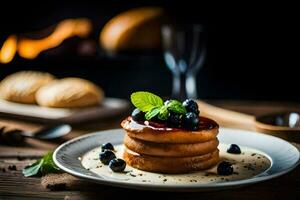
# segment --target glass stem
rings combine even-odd
[[[191,71],[186,74],[186,84],[185,82],[187,97],[192,99],[196,99],[198,98],[197,91],[196,74],[196,72]]]
[[[179,100],[183,100],[187,98],[186,87],[186,74],[184,73],[174,73],[173,76],[173,87],[172,96],[177,99]]]
[[[177,99],[180,100],[184,100],[188,98],[197,99],[197,95],[196,78],[196,74],[192,72],[188,72],[190,73],[173,73],[173,87],[172,96]]]

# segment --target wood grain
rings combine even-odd
[[[67,191],[52,191],[43,187],[41,183],[41,178],[36,177],[30,178],[25,178],[21,173],[22,168],[35,160],[49,150],[54,149],[62,141],[42,142],[29,140],[23,147],[17,147],[0,145],[0,199],[93,199],[109,199],[116,198],[123,199],[129,198],[133,199],[137,198],[142,199],[146,196],[150,198],[187,199],[237,199],[241,200],[246,199],[297,199],[300,195],[300,167],[281,177],[272,180],[242,188],[231,190],[227,190],[215,192],[193,193],[174,193],[146,191],[139,191],[128,189],[117,188],[89,183],[81,187],[72,187]],[[250,114],[262,114],[277,111],[289,111],[292,109],[300,110],[300,104],[278,103],[263,102],[219,101],[214,101],[213,103],[229,109]],[[88,132],[112,128],[119,128],[119,124],[123,116],[114,120],[104,121],[97,121],[87,124],[76,125],[74,129],[63,141],[70,139]],[[17,127],[21,129],[31,130],[39,128],[42,124],[39,124],[0,118],[0,124],[4,124],[13,128]],[[9,167],[15,165],[17,170],[9,170]],[[293,143],[299,148],[299,144]],[[227,127],[231,124],[225,124]]]

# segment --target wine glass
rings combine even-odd
[[[164,51],[164,59],[168,68],[171,70],[173,77],[173,81],[172,96],[177,99],[182,100],[189,98],[195,99],[198,97],[197,93],[196,76],[199,69],[203,66],[206,55],[205,36],[202,26],[198,24],[180,25],[176,25],[168,24],[162,26],[162,39]]]

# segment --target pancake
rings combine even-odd
[[[199,130],[195,131],[191,131],[180,129],[176,129],[164,127],[155,127],[148,125],[142,124],[135,121],[130,117],[129,117],[122,121],[121,125],[126,132],[128,136],[145,141],[160,143],[180,143],[184,144],[189,143],[200,143],[209,141],[215,139],[218,133],[218,128],[219,128],[218,124],[214,121],[210,119],[204,117],[200,117],[200,126]]]
[[[126,148],[125,149],[123,156],[127,164],[135,168],[142,170],[151,172],[175,174],[180,173],[187,173],[207,169],[212,167],[219,162],[219,151],[218,149],[211,153],[205,154],[200,156],[182,157],[163,157],[143,155],[134,152]]]
[[[129,149],[140,154],[155,156],[181,157],[182,156],[195,156],[207,154],[212,152],[216,150],[218,146],[219,142],[217,138],[202,143],[178,144],[163,143],[159,143],[144,141],[138,139],[132,138],[127,135],[125,135],[124,141],[124,145]]]

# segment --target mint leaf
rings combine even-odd
[[[150,111],[155,108],[163,106],[163,100],[158,96],[149,92],[145,92],[141,91],[142,92],[136,92],[131,94],[131,101],[135,107],[144,112],[146,112]]]
[[[167,120],[169,114],[168,107],[164,105],[165,106],[161,107],[160,112],[159,110],[158,118],[161,120]]]
[[[43,158],[43,162],[44,161],[41,167],[41,172],[42,174],[55,173],[61,170],[57,167],[52,158],[53,153],[51,152],[47,153]]]
[[[41,159],[37,161],[31,165],[30,166],[26,166],[22,171],[23,175],[26,177],[33,176],[38,174],[43,163],[43,159]]]
[[[187,112],[185,108],[182,104],[182,103],[176,100],[172,100],[171,102],[167,104],[168,110],[169,110],[175,113],[180,114],[186,114],[186,112]]]
[[[25,167],[22,171],[23,175],[26,177],[38,175],[44,175],[50,173],[56,173],[60,171],[60,170],[55,164],[52,158],[53,153],[51,152],[50,152],[45,155],[45,156],[34,163],[30,165]]]
[[[158,113],[159,115],[160,109],[159,107],[155,107],[157,108],[153,108],[150,112],[149,110],[145,115],[146,120],[149,120],[156,116]]]

